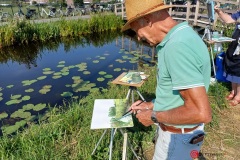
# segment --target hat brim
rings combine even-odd
[[[131,28],[130,26],[130,22],[131,23],[142,17],[154,12],[165,9],[173,7],[172,5],[165,5],[157,7],[150,11],[142,15],[140,15],[130,19],[131,20],[128,20],[122,28],[121,30],[122,32],[127,30]]]

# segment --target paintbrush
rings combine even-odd
[[[131,108],[130,110],[123,114],[121,118],[125,116],[133,110]],[[135,106],[138,106],[142,103],[146,101],[142,101]]]

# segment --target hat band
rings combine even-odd
[[[159,4],[146,10],[142,12],[137,14],[136,16],[131,18],[130,20],[129,18],[129,22],[132,18],[133,19],[137,17],[139,17],[145,14],[158,7],[164,5],[162,2],[161,4]]]

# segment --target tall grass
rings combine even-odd
[[[113,14],[106,14],[102,13],[104,14],[92,15],[90,19],[85,19],[71,20],[71,21],[63,19],[54,22],[48,23],[32,23],[29,21],[14,21],[6,25],[0,27],[0,47],[4,47],[19,44],[27,44],[30,42],[36,41],[41,42],[45,42],[51,39],[58,39],[62,37],[72,37],[72,38],[87,34],[99,33],[110,30],[117,30],[121,28],[123,22],[121,18]]]

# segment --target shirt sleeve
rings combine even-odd
[[[192,88],[200,86],[204,86],[204,80],[202,72],[202,68],[203,64],[202,63],[202,58],[198,55],[201,55],[201,53],[196,53],[202,51],[198,51],[192,47],[184,43],[180,42],[175,42],[167,50],[167,53],[165,59],[169,74],[171,77],[173,90],[177,90],[184,89]]]
[[[232,14],[231,16],[236,22],[240,16],[240,11],[236,11],[238,12]]]

